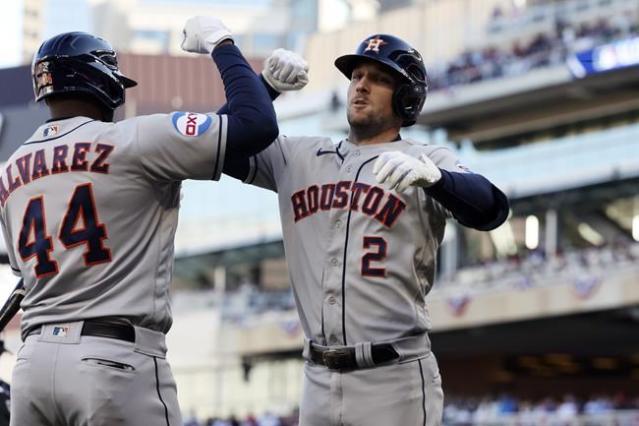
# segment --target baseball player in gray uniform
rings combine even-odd
[[[185,23],[183,50],[211,55],[223,78],[229,106],[224,114],[181,112],[136,117],[113,123],[113,111],[125,101],[125,89],[137,84],[119,71],[115,53],[107,41],[86,33],[75,32],[58,35],[44,42],[34,57],[32,69],[36,101],[46,101],[52,116],[8,159],[0,175],[0,218],[12,269],[25,280],[26,295],[23,301],[22,333],[24,341],[13,372],[11,425],[22,426],[182,425],[174,380],[166,359],[165,335],[172,323],[168,293],[172,273],[174,236],[178,217],[180,186],[183,179],[218,180],[226,160],[236,155],[259,152],[277,137],[278,130],[274,112],[267,91],[234,45],[230,31],[216,18],[194,17]]]
[[[355,54],[338,57],[335,66],[349,78],[347,113],[350,129],[348,138],[337,143],[325,137],[280,137],[260,154],[225,164],[224,173],[278,193],[286,256],[301,323],[306,337],[304,352],[306,363],[300,418],[301,426],[397,426],[440,425],[442,420],[443,395],[440,375],[427,333],[431,325],[424,300],[433,285],[437,251],[443,237],[447,217],[453,217],[463,225],[486,231],[501,225],[508,213],[508,201],[503,193],[482,176],[469,172],[450,150],[401,138],[400,127],[414,124],[426,98],[427,76],[420,54],[395,36],[378,34],[363,40]]]

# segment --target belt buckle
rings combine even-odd
[[[341,348],[339,349],[330,349],[325,351],[321,353],[323,363],[330,369],[338,370],[344,368],[344,364],[348,363],[350,356],[350,351],[346,348]],[[346,363],[342,362],[346,359]]]

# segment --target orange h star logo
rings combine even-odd
[[[377,36],[368,40],[368,44],[365,50],[364,49],[365,52],[371,50],[379,54],[379,50],[381,46],[387,44],[383,39]]]

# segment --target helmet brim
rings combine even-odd
[[[394,75],[404,80],[410,81],[410,80],[403,70],[395,63],[387,59],[377,58],[372,56],[356,54],[348,54],[339,57],[334,61],[334,65],[350,80],[354,69],[360,64],[364,62],[371,62],[379,64],[383,66],[387,69]]]
[[[125,76],[120,74],[118,77],[121,82],[125,88],[129,88],[137,86],[138,83],[136,81]]]

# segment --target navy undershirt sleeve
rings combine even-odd
[[[260,73],[259,77],[260,81],[267,91],[271,100],[271,102],[275,100],[281,94],[270,86],[266,81]],[[229,106],[226,102],[217,112],[217,114],[228,114],[229,110]]]
[[[249,158],[256,153],[249,153],[246,151],[229,150],[228,147],[225,154],[225,158],[223,172],[228,175],[240,180],[245,180],[248,175],[250,167]],[[259,80],[268,93],[271,102],[277,98],[280,94],[267,83],[260,73]],[[219,114],[229,114],[229,104],[227,103],[222,106],[217,112]],[[258,150],[257,152],[259,152],[269,144],[266,144],[263,148]]]
[[[509,203],[505,194],[484,177],[478,174],[452,172],[441,169],[442,177],[435,185],[425,189],[426,193],[434,198],[443,206],[450,211],[455,218],[463,225],[479,230],[486,231],[494,229],[505,221],[509,212]]]
[[[237,47],[232,44],[217,46],[212,52],[212,56],[220,72],[224,85],[227,102],[224,113],[228,118],[226,156],[233,155],[241,155],[247,158],[263,150],[277,138],[279,132],[275,114],[269,94],[255,73],[246,61]]]

